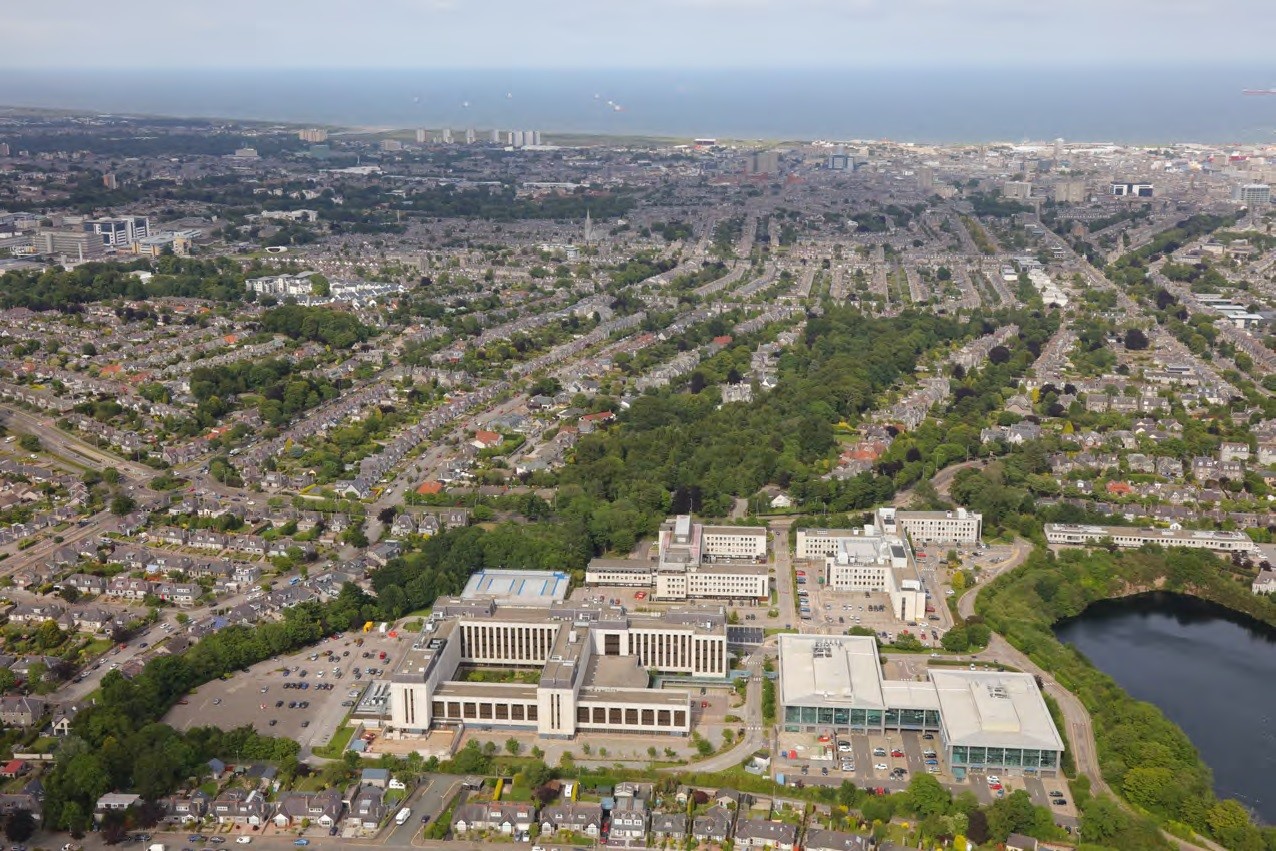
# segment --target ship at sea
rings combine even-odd
[[[1242,92],[1243,95],[1251,96],[1262,95],[1276,95],[1276,87],[1271,88],[1257,89],[1244,89]]]

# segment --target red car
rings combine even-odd
[[[905,753],[899,749],[895,749],[890,752],[891,757],[897,758],[901,758],[905,756]]]

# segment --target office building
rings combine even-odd
[[[654,600],[677,601],[704,599],[767,601],[770,595],[770,570],[767,564],[768,548],[767,529],[760,527],[709,526],[692,522],[690,515],[681,515],[662,525],[658,535],[656,558],[651,561],[612,559],[594,559],[587,567],[585,584],[652,588]]]
[[[928,511],[904,510],[885,507],[877,509],[876,518],[877,527],[886,535],[907,535],[915,548],[925,542],[968,544],[978,543],[982,535],[982,515],[960,507],[952,510]]]
[[[314,144],[321,144],[327,142],[329,135],[327,130],[316,128],[307,128],[299,131],[298,136],[300,140],[306,142]]]
[[[923,191],[930,191],[934,189],[935,185],[935,169],[930,166],[923,166],[918,169],[917,178],[918,188]]]
[[[35,253],[82,261],[104,257],[106,245],[101,237],[91,231],[81,230],[41,230],[32,237],[32,245]]]
[[[107,173],[103,175],[102,181],[105,189],[114,190],[118,188],[118,177],[113,173]]]
[[[784,728],[792,731],[831,734],[862,732],[877,734],[900,731],[936,733],[955,776],[961,780],[969,770],[1007,770],[1054,775],[1058,770],[1064,745],[1032,674],[930,668],[929,681],[887,680],[883,675],[875,638],[863,636],[780,635],[780,695]]]
[[[8,143],[0,143],[0,157],[8,157],[11,155],[11,151],[10,147]]]
[[[914,545],[930,542],[968,544],[979,543],[982,535],[982,514],[961,507],[950,511],[915,511],[884,507],[878,509],[874,517],[874,528],[879,535],[907,536]],[[821,529],[803,528],[796,531],[796,559],[821,561],[836,555],[842,539],[862,536],[863,529]]]
[[[423,733],[436,726],[463,726],[469,729],[523,729],[559,739],[586,732],[688,735],[691,728],[690,695],[685,691],[651,688],[649,670],[702,681],[724,682],[729,669],[725,612],[719,608],[675,610],[659,616],[634,616],[617,606],[556,601],[544,606],[502,605],[490,599],[439,598],[420,635],[391,678],[390,724],[400,732]],[[535,677],[534,683],[515,676],[504,682],[470,682],[462,669],[521,670]]]
[[[1084,181],[1078,180],[1057,181],[1054,187],[1054,198],[1057,203],[1077,204],[1086,202],[1086,187]]]
[[[1251,210],[1266,210],[1270,204],[1270,187],[1266,184],[1253,183],[1238,186],[1234,193],[1234,199],[1244,206]]]
[[[1216,531],[1183,529],[1175,525],[1165,529],[1077,524],[1064,524],[1046,523],[1044,527],[1047,542],[1051,544],[1081,546],[1096,544],[1109,539],[1118,547],[1129,548],[1138,548],[1148,544],[1158,544],[1165,547],[1182,547],[1208,549],[1217,552],[1257,553],[1258,549],[1251,538],[1242,532],[1223,530]]]
[[[472,145],[476,143],[476,131],[472,128],[468,128],[465,132],[465,144]]]
[[[1112,181],[1109,186],[1109,195],[1116,197],[1141,197],[1148,198],[1153,197],[1154,191],[1154,186],[1150,183],[1141,183]]]
[[[1022,201],[1027,201],[1031,199],[1032,195],[1032,183],[1027,181],[1006,181],[1003,185],[1003,196],[1009,200]]]
[[[495,144],[499,144],[501,139],[500,132],[498,129],[493,129],[490,134],[490,139],[491,143]]]
[[[402,141],[395,139],[382,139],[379,146],[383,152],[399,152],[403,150],[403,145]]]
[[[440,141],[444,144],[449,145],[453,143],[453,137],[450,128],[443,128]]]
[[[415,134],[416,144],[428,144],[430,141],[430,134],[428,130],[424,129],[416,129]]]
[[[897,535],[887,535],[870,523],[859,534],[838,538],[836,552],[824,560],[824,583],[826,587],[840,591],[884,592],[889,596],[891,613],[905,621],[925,620],[925,589],[907,541]]]
[[[86,231],[99,234],[105,245],[126,248],[150,235],[149,218],[144,216],[129,216],[84,221],[83,226]]]
[[[772,150],[751,152],[745,159],[745,173],[751,175],[774,175],[779,173],[779,152]]]

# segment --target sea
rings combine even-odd
[[[1276,143],[1276,96],[1243,96],[1242,89],[1276,87],[1272,66],[1058,67],[959,68],[955,66],[861,68],[590,70],[571,69],[235,70],[6,70],[0,104],[148,115],[247,119],[375,128],[523,129],[554,133],[782,140],[887,140],[929,143],[1064,140],[1141,144],[1200,143]]]

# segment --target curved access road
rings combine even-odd
[[[1091,716],[1080,699],[1052,679],[1048,673],[998,634],[993,632],[987,649],[971,657],[987,663],[1000,663],[1040,677],[1046,693],[1055,699],[1064,717],[1066,737],[1078,772],[1089,778],[1092,792],[1106,794],[1112,797],[1123,807],[1127,807],[1125,802],[1104,780],[1101,773]],[[1162,831],[1163,837],[1184,851],[1225,851],[1219,845],[1200,837],[1194,844]],[[1016,537],[1013,555],[1001,566],[1001,570],[1010,570],[1021,565],[1032,551],[1032,544]],[[964,618],[975,614],[975,600],[982,586],[977,586],[964,593],[958,601],[958,614]]]

